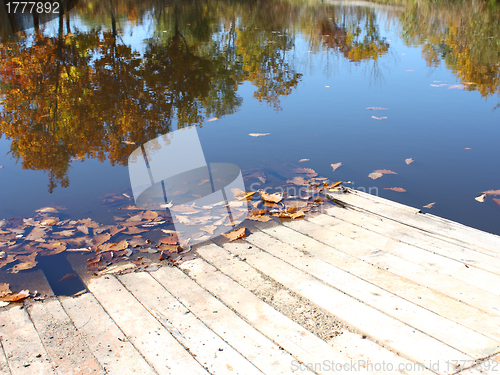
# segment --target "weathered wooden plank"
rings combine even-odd
[[[200,259],[181,264],[184,269],[189,270],[189,275],[199,284],[215,295],[227,305],[233,309],[255,328],[282,347],[298,360],[304,363],[315,363],[320,358],[337,358],[337,353],[329,345],[296,323],[292,321],[261,300],[257,297],[206,262]],[[320,368],[316,373],[325,374]],[[288,362],[289,367],[293,362]]]
[[[367,339],[364,339],[358,334],[347,331],[340,335],[335,337],[328,341],[330,345],[346,354],[350,357],[353,365],[351,368],[354,372],[357,367],[363,366],[366,369],[375,374],[390,374],[399,375],[403,374],[422,375],[430,375],[435,373],[425,368],[424,364],[415,363],[410,361]]]
[[[402,297],[427,309],[496,340],[500,340],[500,316],[489,314],[470,305],[461,302],[386,270],[373,265],[349,254],[340,251],[303,234],[281,225],[262,230],[264,232],[276,238],[286,244],[293,246],[299,250],[304,251],[335,266]]]
[[[156,373],[135,348],[126,338],[124,334],[113,321],[91,293],[86,293],[78,297],[60,298],[62,306],[97,359],[107,374],[125,375],[130,374],[139,374],[152,375]]]
[[[287,223],[284,224],[291,228],[318,240],[339,250],[350,254],[379,267],[387,270],[452,297],[470,304],[484,311],[498,315],[500,315],[500,296],[488,292],[470,285],[446,275],[433,272],[429,272],[426,268],[400,258],[368,245],[363,244],[340,234],[328,230],[316,224],[304,220]]]
[[[0,309],[0,340],[12,375],[52,374],[56,374],[49,356],[46,351],[30,318],[25,309],[18,305]]]
[[[189,310],[176,299],[160,284],[147,273],[142,273],[122,275],[119,279],[149,311],[157,320],[161,322],[178,341],[187,348],[208,371],[213,374],[237,374],[246,375],[263,373],[211,330]]]
[[[88,288],[111,317],[126,335],[128,340],[135,346],[153,368],[160,374],[170,374],[174,375],[187,373],[192,374],[209,374],[171,335],[114,276],[107,276],[99,278],[94,278],[87,284]]]
[[[408,244],[422,248],[461,262],[468,265],[473,265],[478,268],[500,275],[500,259],[494,256],[492,256],[431,236],[427,233],[393,220],[364,212],[353,210],[348,210],[337,207],[330,207],[325,210],[325,213],[333,217],[370,230],[380,234]]]
[[[262,232],[258,232],[248,236],[247,241],[268,253],[343,292],[382,312],[419,330],[474,358],[483,358],[495,353],[500,350],[500,342],[491,339],[474,331],[449,320],[393,294],[391,292],[369,283],[318,258],[305,255],[291,246],[285,244]],[[240,244],[229,244],[228,248],[233,249]],[[462,339],[467,336],[467,340]]]
[[[477,361],[478,362],[471,367],[471,363],[462,363],[455,361],[451,361],[450,366],[455,366],[459,365],[462,367],[466,367],[466,369],[457,373],[463,375],[500,375],[500,354],[497,355]]]
[[[3,374],[7,375],[11,375],[11,374],[5,353],[3,348],[1,335],[0,338],[0,373]],[[1,315],[1,309],[0,311],[0,317]]]
[[[33,323],[46,349],[58,372],[70,375],[73,374],[105,374],[103,369],[79,334],[57,299],[54,298],[45,300],[41,303],[33,303],[27,309]]]
[[[373,338],[385,346],[403,355],[411,360],[429,365],[431,361],[441,361],[448,358],[472,359],[473,358],[379,311],[355,299],[288,264],[268,254],[253,247],[249,249],[245,243],[231,243],[224,245],[232,252],[246,258],[246,261],[259,270],[329,312],[335,315],[351,326]]]
[[[325,195],[341,201],[357,208],[375,213],[379,215],[388,217],[406,224],[414,226],[421,229],[452,241],[461,241],[463,244],[479,251],[484,251],[489,254],[494,253],[500,258],[500,237],[452,222],[452,221],[441,219],[436,219],[436,216],[409,212],[406,210],[395,208],[388,203],[389,201],[378,197],[375,201],[371,195],[349,189],[350,192],[345,194],[334,194],[327,192]]]
[[[336,358],[318,358],[317,363],[325,370],[339,368],[346,365],[350,371],[356,371],[358,367],[366,367],[364,362],[371,352],[373,354],[372,358],[374,362],[382,362],[382,360],[391,361],[395,368],[401,363],[411,368],[411,362],[370,341],[362,338],[362,335],[349,332],[344,330],[342,333],[327,341],[337,353]],[[239,257],[232,256],[230,252],[216,245],[208,245],[197,249],[198,254],[203,257],[206,261],[214,265],[220,270],[246,288],[253,291],[260,288],[262,284],[268,282],[259,272]],[[340,338],[350,336],[349,346],[337,345]],[[367,342],[370,342],[374,347],[363,345],[365,352],[360,352],[356,351],[356,346]],[[422,366],[411,374],[432,374]],[[276,294],[272,299],[280,299]],[[378,371],[370,371],[374,374]],[[399,375],[401,372],[393,372]],[[286,302],[291,302],[288,298]]]
[[[464,282],[492,293],[496,293],[500,284],[500,275],[499,275],[477,268],[473,265],[467,266],[462,262],[432,252],[422,248],[403,243],[361,227],[324,214],[320,214],[308,218],[309,221],[322,226],[327,230],[332,230],[343,235],[365,244],[374,246],[385,251],[401,258],[425,267],[429,270],[449,275]]]
[[[310,374],[310,371],[291,371],[290,364],[296,359],[243,319],[190,278],[178,269],[172,268],[162,268],[151,275],[211,329],[244,356],[265,374]],[[189,274],[193,276],[196,263],[190,261],[183,263],[184,267],[191,264]],[[235,290],[240,288],[235,285]],[[203,272],[202,268],[199,272]]]

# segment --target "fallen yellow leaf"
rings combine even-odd
[[[3,297],[0,297],[0,301],[7,302],[14,302],[19,301],[26,298],[30,296],[29,290],[23,290],[21,291],[22,292],[9,294]]]
[[[391,188],[383,188],[386,190],[391,190],[397,192],[406,192],[406,190],[402,188],[398,187],[393,187]]]
[[[262,190],[259,191],[261,197],[265,202],[276,203],[280,202],[283,198],[283,197],[281,194],[277,193],[271,194],[267,194]]]
[[[334,171],[340,167],[341,165],[342,167],[342,163],[340,161],[339,163],[331,164],[332,169],[333,167],[333,171]]]
[[[246,229],[247,228],[243,227],[233,231],[223,234],[229,241],[233,241],[245,237],[245,233]]]
[[[381,177],[385,174],[397,174],[397,173],[390,170],[386,170],[384,169],[382,170],[376,170],[368,175],[368,177],[373,178],[371,179],[376,179]]]
[[[480,195],[476,197],[475,196],[475,200],[477,200],[479,202],[483,203],[485,200],[485,198],[487,195],[488,194],[484,193]]]

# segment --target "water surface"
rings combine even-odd
[[[68,15],[13,36],[4,32],[0,50],[0,219],[31,219],[40,207],[65,207],[57,214],[60,220],[91,219],[101,224],[115,225],[119,207],[132,202],[111,200],[130,194],[127,156],[137,147],[162,134],[188,126],[196,125],[207,162],[236,164],[249,174],[262,172],[266,181],[247,179],[247,190],[285,185],[276,166],[285,164],[308,168],[331,180],[351,181],[352,186],[491,233],[500,234],[500,196],[489,194],[482,204],[474,199],[484,191],[500,189],[498,145],[500,139],[499,78],[500,42],[498,9],[475,5],[386,7],[373,4],[368,5],[299,3],[294,1],[266,2],[252,1],[169,2],[159,1],[96,3],[82,0]],[[374,180],[367,176],[379,168],[397,172]],[[7,281],[15,261],[0,268],[1,278]],[[35,272],[44,263],[18,274],[14,285],[23,286],[18,276]],[[1,248],[8,253],[10,240],[3,240]],[[333,172],[331,164],[340,162],[342,166]],[[270,133],[266,136],[252,137],[249,133]],[[407,190],[403,193],[386,189],[396,187]],[[431,209],[422,207],[436,201]]]

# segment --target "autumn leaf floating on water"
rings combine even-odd
[[[490,195],[497,196],[499,196],[500,194],[500,190],[489,190],[487,191],[483,191],[479,196],[475,197],[475,200],[482,203],[485,202],[485,198]]]
[[[499,196],[500,194],[500,190],[489,190],[487,191],[483,191],[483,194],[490,195]]]
[[[338,168],[342,166],[342,163],[340,162],[338,163],[331,164],[332,169],[333,167],[333,172],[337,170]]]
[[[397,192],[405,192],[407,191],[403,188],[399,187],[392,187],[390,188],[383,188],[386,190],[391,190]]]
[[[384,170],[376,170],[367,176],[375,180],[381,177],[385,174],[397,174],[397,173],[390,170],[382,169]]]
[[[242,228],[236,229],[233,231],[223,234],[223,236],[227,238],[231,242],[241,238],[245,237],[246,233],[246,228],[244,227]]]
[[[487,194],[484,194],[484,193],[480,195],[476,197],[475,196],[475,200],[482,203],[485,202],[485,197],[486,199]]]
[[[272,220],[273,219],[269,216],[266,216],[266,212],[267,213],[270,211],[263,209],[259,209],[257,210],[253,210],[251,211],[249,217],[248,215],[248,219],[256,221],[265,222]]]
[[[0,283],[0,301],[2,302],[6,302],[7,304],[10,302],[15,302],[20,301],[29,297],[30,297],[30,294],[28,290],[22,290],[21,292],[15,293],[11,292],[10,287],[9,289],[9,284],[5,283]]]
[[[278,193],[268,194],[263,191],[264,190],[259,190],[260,195],[262,199],[264,202],[273,203],[280,203],[283,198],[282,194]]]
[[[407,158],[409,159],[405,159],[406,164],[408,165],[414,162],[415,161],[411,158]]]
[[[293,172],[300,174],[306,174],[309,178],[315,177],[319,174],[312,169],[310,168],[296,168],[292,170],[295,171]]]

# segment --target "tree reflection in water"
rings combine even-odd
[[[237,92],[243,81],[251,82],[255,88],[254,97],[277,110],[281,109],[280,100],[295,90],[302,76],[294,59],[295,38],[300,33],[309,43],[312,50],[327,49],[355,64],[368,61],[373,63],[372,74],[379,75],[377,60],[389,51],[389,43],[381,36],[374,9],[349,6],[318,5],[304,6],[292,1],[268,2],[255,0],[239,1],[193,1],[189,2],[154,0],[138,2],[129,0],[95,2],[81,0],[73,11],[79,20],[73,24],[67,15],[58,19],[57,35],[46,35],[40,26],[31,38],[26,32],[14,41],[0,43],[0,87],[4,96],[3,111],[0,115],[0,133],[11,140],[11,155],[22,162],[23,168],[48,171],[50,192],[58,185],[68,186],[68,169],[74,158],[108,159],[111,164],[126,165],[128,156],[137,146],[174,129],[194,124],[201,125],[208,118],[233,114],[242,106],[242,99]],[[424,57],[431,65],[443,60],[466,85],[467,90],[479,90],[484,97],[499,93],[498,50],[498,14],[469,5],[432,12],[416,5],[396,15],[401,21],[402,33],[408,44],[422,43]],[[122,37],[126,23],[145,26],[154,31],[145,42],[142,55],[124,42]],[[470,23],[456,24],[457,12]],[[489,22],[478,22],[483,14],[490,14]],[[438,21],[429,22],[431,15],[441,17]],[[482,39],[477,41],[479,30]]]

